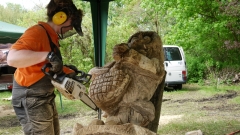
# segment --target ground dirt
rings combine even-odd
[[[174,96],[169,92],[164,92],[160,119],[159,123],[159,127],[168,123],[176,121],[183,120],[186,115],[193,114],[200,111],[205,112],[203,116],[196,118],[196,120],[204,119],[209,120],[215,119],[220,117],[226,119],[240,119],[240,114],[239,112],[240,108],[240,104],[234,104],[229,101],[235,97],[240,96],[240,91],[228,90],[227,93],[221,94],[217,94],[209,97],[205,96],[199,96],[199,92],[196,90],[192,91],[182,93],[184,94],[174,95]],[[97,118],[98,116],[97,112],[93,111],[87,113],[62,116],[60,117],[61,135],[70,135],[72,131],[72,127],[77,123],[84,125],[88,125],[92,120]],[[6,121],[0,121],[0,129],[10,127],[16,127],[20,125],[14,113],[13,108],[4,106],[0,106],[0,117],[11,117]]]

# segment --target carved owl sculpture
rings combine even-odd
[[[157,33],[150,31],[141,31],[136,33],[129,38],[127,43],[123,43],[115,45],[113,49],[113,55],[114,61],[107,64],[103,67],[96,67],[90,70],[89,73],[92,74],[92,79],[89,90],[89,95],[99,108],[106,113],[106,119],[105,124],[116,125],[128,123],[132,123],[143,127],[147,126],[149,122],[153,120],[155,116],[155,109],[153,104],[150,100],[158,86],[163,80],[165,72],[163,63],[164,59],[162,44],[161,40]]]

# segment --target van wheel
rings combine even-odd
[[[182,84],[178,84],[172,88],[176,89],[174,90],[181,90],[182,88]]]

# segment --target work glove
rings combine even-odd
[[[49,70],[57,74],[61,74],[63,71],[63,63],[61,59],[53,52],[49,52],[46,58],[46,61],[47,59],[52,66]]]

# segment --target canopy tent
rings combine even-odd
[[[13,43],[25,32],[26,28],[15,25],[0,21],[0,43],[4,44],[7,43]]]
[[[93,32],[94,42],[94,50],[95,66],[96,66],[100,67],[104,65],[105,55],[106,45],[107,27],[108,14],[109,2],[115,0],[82,0],[90,2],[92,15]]]

